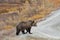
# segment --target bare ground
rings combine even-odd
[[[17,37],[15,33],[16,31],[15,30],[17,29],[13,28],[11,31],[11,29],[8,30],[4,30],[0,31],[0,40],[56,40],[56,39],[44,38],[43,37],[31,36],[33,34],[24,34],[20,33]]]

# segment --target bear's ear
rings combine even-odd
[[[34,23],[34,20],[31,22]]]
[[[33,20],[29,20],[29,23],[33,24],[35,22]]]

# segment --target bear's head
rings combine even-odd
[[[33,20],[29,20],[29,21],[31,24],[31,26],[37,26],[36,22]]]

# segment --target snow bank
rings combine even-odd
[[[52,12],[51,11],[52,15],[46,18],[47,19],[41,22],[37,23],[38,27],[36,28],[32,28],[33,31],[32,32],[36,34],[32,34],[37,37],[39,36],[40,37],[45,37],[49,38],[60,39],[60,10],[57,10]]]

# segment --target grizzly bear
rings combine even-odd
[[[32,20],[28,20],[30,21],[23,21],[19,23],[16,27],[16,35],[20,35],[19,34],[21,30],[22,34],[26,34],[28,32],[30,34],[32,34],[31,31],[32,26],[36,26],[36,23]],[[26,29],[27,32],[25,32]]]

